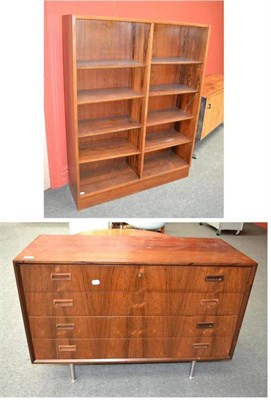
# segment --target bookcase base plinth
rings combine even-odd
[[[78,210],[79,210],[102,203],[132,194],[141,191],[161,185],[167,183],[180,179],[187,177],[189,173],[189,166],[187,165],[177,170],[151,177],[143,178],[137,181],[131,182],[117,188],[116,187],[110,190],[107,190],[99,193],[95,193],[87,195],[83,195],[78,198],[77,205]]]

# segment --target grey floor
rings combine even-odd
[[[192,218],[196,217],[203,218],[218,218],[223,217],[223,204],[224,200],[223,191],[223,180],[224,176],[223,165],[224,154],[223,149],[223,133],[224,129],[221,125],[202,141],[196,143],[195,148],[197,159],[192,162],[189,177],[150,189],[112,201],[101,204],[79,211],[77,209],[67,185],[59,189],[49,189],[44,192],[44,216],[48,218],[96,217],[123,218],[153,218]]]
[[[267,236],[266,231],[251,224],[245,224],[244,229],[238,237],[227,231],[220,237],[258,262],[258,270],[234,356],[231,361],[198,363],[196,369],[196,378],[191,382],[188,378],[190,363],[156,364],[104,365],[86,365],[77,367],[78,383],[72,384],[69,380],[69,371],[67,366],[45,365],[32,365],[29,357],[18,298],[12,266],[12,260],[37,234],[69,234],[68,224],[62,223],[2,224],[0,225],[1,285],[1,336],[0,395],[4,397],[195,397],[267,397]],[[166,225],[165,232],[174,236],[205,237],[216,237],[214,228],[193,223],[172,223]]]

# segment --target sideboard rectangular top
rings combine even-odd
[[[255,266],[257,263],[230,245],[220,239],[192,238],[177,238],[161,234],[153,236],[114,236],[72,235],[40,235],[16,257],[14,261],[18,263],[72,263],[77,264],[81,263],[98,264],[130,264],[153,265],[212,265],[245,266]]]

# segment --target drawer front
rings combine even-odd
[[[150,266],[142,268],[141,280],[143,288],[154,290],[159,290],[197,292],[245,292],[250,273],[250,268],[230,267],[189,267],[171,266],[167,267],[159,266]]]
[[[189,316],[177,316],[121,317],[29,317],[31,334],[34,339],[51,339],[72,338],[76,339],[83,338],[138,338],[182,337],[191,336],[205,337],[214,336],[233,336],[238,316],[197,316],[193,317]]]
[[[192,293],[170,292],[149,292],[145,291],[129,293],[130,292],[112,292],[95,292],[53,293],[45,293],[33,292],[25,293],[27,311],[29,316],[105,316],[168,315],[238,315],[243,298],[243,293]]]
[[[204,267],[154,266],[97,266],[45,265],[21,265],[20,269],[25,292],[66,292],[89,291],[97,292],[111,290],[133,291],[148,290],[159,290],[197,292],[244,292],[246,288],[251,268],[231,267]]]
[[[133,266],[126,267],[124,266],[98,266],[76,265],[21,265],[20,268],[24,290],[26,292],[66,292],[89,291],[112,290],[129,290],[134,291],[139,289],[139,267]]]
[[[228,358],[232,340],[231,336],[221,337],[217,336],[207,338],[203,337],[187,338],[155,338],[143,339],[135,338],[113,339],[95,339],[91,340],[87,339],[80,339],[76,340],[72,339],[59,339],[55,340],[35,339],[33,341],[34,351],[36,360],[55,359],[83,359],[87,360],[96,359],[98,360],[140,358],[149,359],[153,358],[164,359],[201,359],[213,357],[219,358]]]

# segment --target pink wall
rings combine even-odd
[[[253,223],[256,225],[267,230],[268,224],[263,222],[255,222],[257,223]]]
[[[68,183],[68,170],[66,150],[64,103],[64,97],[62,57],[62,15],[69,14],[81,14],[101,16],[116,16],[156,20],[205,23],[211,25],[211,31],[206,70],[206,74],[215,73],[223,73],[223,1],[213,1],[173,2],[169,1],[163,2],[102,1],[84,1],[80,2],[66,1],[54,2],[45,0],[45,115],[51,187],[55,188],[60,187]]]

